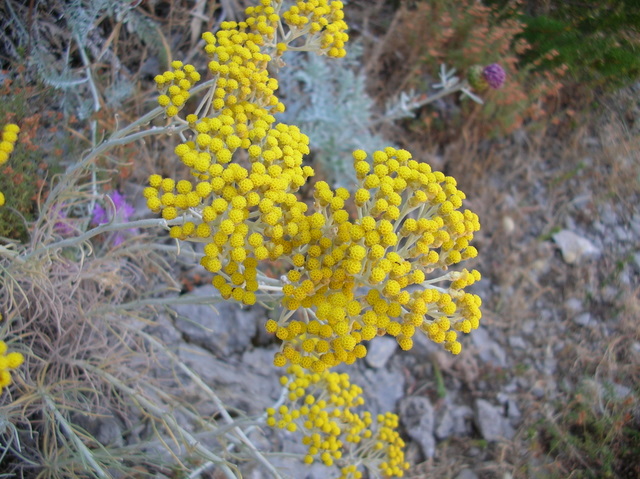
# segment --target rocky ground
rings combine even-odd
[[[451,167],[446,153],[441,165],[452,170],[484,224],[476,242],[480,253],[477,266],[484,274],[475,291],[484,299],[483,325],[465,340],[463,353],[455,358],[424,339],[407,354],[399,350],[394,340],[383,336],[372,341],[365,361],[349,370],[353,381],[364,388],[368,408],[374,412],[392,410],[399,413],[412,465],[409,477],[470,479],[479,478],[613,477],[640,478],[640,467],[628,456],[638,450],[640,337],[637,319],[640,278],[640,220],[638,178],[639,155],[633,125],[622,121],[620,112],[614,108],[592,120],[590,125],[562,136],[552,131],[535,139],[521,132],[495,146],[491,156],[479,157],[465,166]],[[153,332],[171,346],[221,397],[231,409],[257,415],[279,398],[278,370],[270,364],[277,345],[262,329],[270,311],[258,306],[243,310],[229,303],[215,306],[177,306],[174,314],[162,316]],[[302,452],[294,436],[256,429],[251,436],[257,446],[271,452]],[[282,455],[272,458],[288,478],[329,478],[325,467],[305,467],[296,459]],[[258,467],[246,466],[246,477],[256,479],[270,476]],[[596,432],[610,423],[619,428],[615,437]],[[197,286],[190,295],[212,295],[212,286]],[[211,413],[215,410],[195,393],[192,401]],[[591,442],[602,445],[600,451],[591,449]]]

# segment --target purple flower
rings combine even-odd
[[[67,206],[63,203],[59,205],[57,204],[52,207],[52,213],[56,220],[54,227],[55,232],[65,237],[74,235],[76,233],[76,229],[72,225],[76,220],[68,218],[67,213],[63,208]]]
[[[489,65],[484,68],[482,73],[484,78],[490,87],[494,89],[498,89],[502,87],[504,83],[506,78],[506,74],[503,68],[497,63],[494,63]]]
[[[115,216],[112,220],[123,223],[128,222],[135,210],[133,206],[127,203],[124,196],[116,191],[114,191],[109,195],[115,207]],[[94,208],[92,219],[92,223],[97,225],[109,223],[111,220],[108,215],[107,210],[97,203]],[[117,246],[123,242],[125,238],[125,233],[133,234],[137,234],[138,230],[133,228],[121,232],[117,232],[113,238],[113,245]]]

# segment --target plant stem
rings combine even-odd
[[[102,233],[137,228],[141,228],[162,227],[166,228],[175,224],[180,224],[182,220],[181,218],[169,221],[157,218],[153,218],[122,223],[109,223],[98,226],[78,236],[70,238],[46,245],[31,252],[18,259],[25,261],[35,256],[54,249],[58,249],[76,245]]]
[[[54,415],[64,432],[87,461],[96,473],[98,477],[108,479],[111,477],[95,460],[91,451],[87,448],[74,431],[72,427],[69,423],[59,411],[52,399],[46,394],[46,393],[42,393],[42,397],[46,406]]]

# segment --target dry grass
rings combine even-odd
[[[98,477],[129,477],[133,467],[146,464],[150,475],[171,470],[184,459],[190,442],[186,430],[176,429],[175,412],[195,414],[194,431],[203,428],[215,436],[216,422],[198,416],[193,407],[180,397],[181,381],[178,376],[165,373],[178,364],[161,343],[147,336],[144,327],[153,324],[157,313],[143,304],[154,297],[154,290],[163,294],[178,289],[161,248],[146,236],[133,237],[114,249],[95,240],[56,248],[55,217],[44,210],[42,220],[32,232],[32,243],[25,248],[17,246],[2,256],[1,310],[6,312],[5,334],[11,339],[12,349],[23,352],[26,358],[10,395],[3,396],[0,414],[13,428],[5,429],[2,443],[6,449],[2,469],[22,477],[84,477],[88,470]],[[119,431],[105,438],[97,427],[110,421],[118,424],[121,433],[141,428],[134,420],[145,417],[138,443],[123,444]],[[149,445],[157,440],[176,452],[160,454]],[[76,200],[87,204],[91,198],[85,196]],[[218,456],[209,453],[210,461]],[[50,198],[53,207],[59,206]],[[168,395],[161,391],[175,391]]]

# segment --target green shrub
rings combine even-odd
[[[563,64],[568,66],[568,78],[574,82],[590,88],[601,87],[610,90],[632,83],[640,77],[640,4],[635,0],[609,0],[602,2],[586,2],[593,5],[579,5],[563,2],[553,2],[544,10],[532,5],[528,14],[520,16],[519,20],[525,23],[525,29],[520,37],[530,43],[533,48],[522,56],[523,63],[535,66],[537,71],[549,71]],[[543,57],[551,52],[551,56]]]

